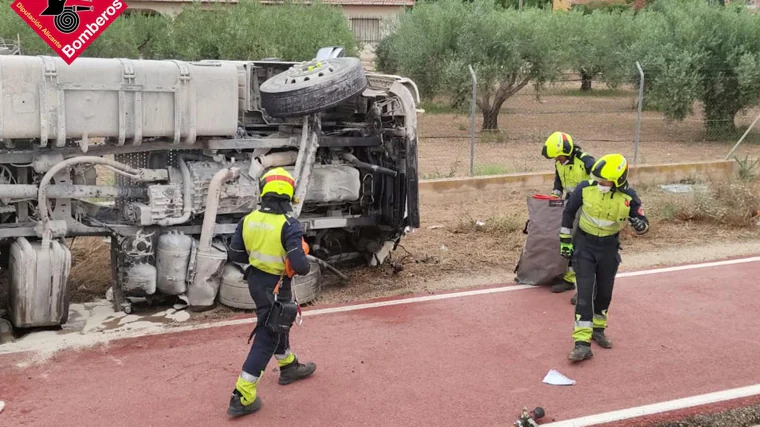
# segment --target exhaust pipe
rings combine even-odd
[[[209,185],[207,200],[195,264],[193,279],[187,291],[187,297],[190,310],[195,311],[204,311],[212,308],[220,285],[222,270],[227,257],[226,251],[215,248],[211,246],[221,192],[222,184],[236,179],[239,175],[239,169],[234,167],[219,170],[212,179]]]

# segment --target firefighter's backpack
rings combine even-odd
[[[523,231],[527,236],[520,258],[514,272],[516,274],[515,281],[524,285],[548,285],[552,284],[562,277],[568,266],[568,260],[561,256],[560,251],[559,233],[565,204],[565,200],[552,196],[536,194],[527,198],[529,218]]]

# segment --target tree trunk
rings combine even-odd
[[[706,139],[711,140],[720,140],[735,137],[737,130],[734,120],[739,108],[733,105],[726,105],[728,102],[718,102],[720,103],[707,102],[705,105],[704,115]]]
[[[486,109],[483,109],[483,122],[482,131],[491,131],[498,130],[498,119],[500,108],[500,106],[492,106]]]
[[[582,91],[591,91],[592,89],[592,80],[593,76],[584,72],[581,72],[582,81],[581,90]]]

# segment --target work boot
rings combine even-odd
[[[570,301],[572,305],[576,305],[577,301],[577,292],[576,292],[573,297],[572,297]]]
[[[575,284],[567,281],[563,279],[560,283],[553,285],[551,289],[553,293],[559,293],[575,289]]]
[[[309,376],[316,371],[316,366],[312,361],[305,364],[300,364],[296,357],[293,362],[280,368],[279,385],[286,385],[298,380],[300,380]]]
[[[594,330],[592,334],[592,340],[596,341],[600,346],[607,349],[612,348],[612,343],[609,339],[605,334],[604,330],[598,329],[600,330]]]
[[[573,350],[568,354],[568,359],[572,361],[582,361],[586,359],[590,359],[593,355],[590,346],[578,344],[576,344]]]
[[[247,405],[243,405],[241,401],[242,396],[240,392],[236,389],[235,389],[232,394],[227,412],[229,416],[236,417],[252,414],[260,409],[262,405],[262,400],[257,396],[251,404]]]

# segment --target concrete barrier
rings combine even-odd
[[[495,191],[501,191],[522,188],[530,188],[541,189],[550,192],[553,186],[554,178],[554,172],[540,172],[536,173],[522,173],[466,178],[453,178],[425,180],[419,182],[420,195],[429,199],[441,195],[472,192],[477,191],[481,193]],[[684,181],[705,181],[726,178],[736,174],[739,165],[734,161],[728,160],[687,163],[678,163],[643,165],[634,165],[630,167],[629,178],[632,185],[653,185],[673,183]]]

